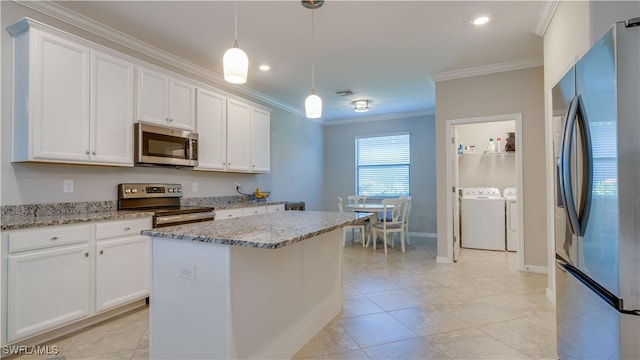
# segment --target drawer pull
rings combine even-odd
[[[85,252],[84,256],[85,254],[85,258],[86,256],[88,259],[89,255],[89,252]]]
[[[57,240],[60,238],[58,236],[55,236],[51,237],[51,240]]]
[[[99,253],[101,255],[105,254],[104,253],[104,250],[100,250]]]
[[[124,230],[127,231],[131,230],[131,228],[129,227],[125,227]]]

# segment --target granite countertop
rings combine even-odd
[[[2,206],[1,222],[0,229],[4,231],[33,228],[47,226],[62,225],[79,223],[152,217],[155,213],[147,211],[117,210],[115,202],[108,201],[90,202],[43,204],[14,205]],[[213,198],[200,198],[198,199],[185,199],[185,205],[198,206],[211,206],[215,209],[225,209],[283,204],[285,202],[252,202],[248,201],[234,202],[223,202],[229,200],[225,198],[219,203]]]
[[[165,227],[141,232],[145,235],[157,238],[164,238],[213,243],[218,244],[273,249],[279,248],[314,237],[323,233],[329,232],[345,225],[360,223],[374,214],[367,214],[332,212],[300,211],[287,211],[221,220]]]
[[[112,220],[121,220],[139,218],[152,217],[154,212],[128,211],[121,211],[113,210],[93,213],[75,214],[38,215],[25,215],[3,216],[2,221],[1,230],[12,230],[32,228],[46,226],[61,225]]]

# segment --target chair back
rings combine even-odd
[[[339,212],[344,212],[343,207],[343,198],[339,196],[338,195],[337,200],[338,208]]]
[[[399,198],[397,199],[383,199],[381,202],[384,208],[384,213],[383,222],[386,226],[402,224],[402,223],[406,217],[407,205],[408,202],[406,198]]]
[[[363,204],[363,206],[366,202],[366,195],[351,195],[347,197],[349,202],[349,205]]]

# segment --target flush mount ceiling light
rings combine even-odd
[[[369,100],[357,100],[353,102],[355,112],[366,112],[370,110],[369,105]]]
[[[259,66],[259,70],[264,71],[268,71],[270,70],[270,66],[265,64]]]
[[[483,17],[479,17],[475,19],[474,19],[472,23],[475,25],[483,25],[489,22],[490,18],[485,16],[481,16]]]
[[[307,118],[320,118],[322,115],[322,101],[320,97],[315,94],[315,59],[313,51],[314,51],[314,10],[321,7],[325,0],[302,0],[301,3],[306,8],[311,9],[312,15],[311,27],[312,69],[312,85],[311,94],[305,99],[305,112]]]
[[[248,58],[245,52],[239,48],[237,38],[237,1],[234,5],[235,9],[234,26],[235,32],[234,43],[233,47],[228,49],[223,56],[224,79],[228,82],[235,84],[241,84],[246,83],[248,70]]]

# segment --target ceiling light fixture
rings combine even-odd
[[[365,100],[357,100],[353,102],[354,107],[354,111],[359,112],[366,112],[370,110],[369,105],[369,100],[363,99]]]
[[[311,94],[305,99],[305,112],[307,118],[320,118],[322,115],[322,101],[320,97],[315,94],[315,59],[313,49],[314,51],[314,10],[321,7],[325,0],[302,0],[301,3],[306,8],[311,9],[312,15],[311,27],[312,67],[312,85]]]
[[[489,17],[483,16],[481,17],[479,17],[474,20],[473,19],[473,24],[476,25],[483,25],[489,22]]]
[[[235,23],[234,27],[235,31],[234,43],[233,47],[228,49],[223,56],[224,79],[228,82],[235,84],[241,84],[246,83],[248,70],[248,58],[245,52],[239,48],[237,38],[237,0],[234,4],[235,10]]]

